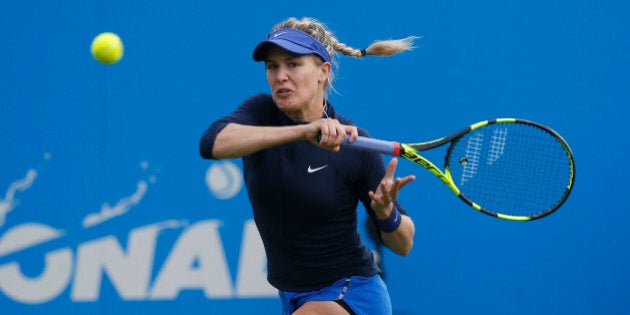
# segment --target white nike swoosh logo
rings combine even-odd
[[[276,38],[287,33],[288,32],[280,32],[282,33],[275,34],[274,37]]]
[[[311,168],[311,165],[308,166],[307,172],[309,173],[313,173],[323,169],[327,167],[329,165],[327,164],[316,168]]]

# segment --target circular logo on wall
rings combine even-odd
[[[242,173],[238,166],[232,162],[228,161],[220,161],[211,165],[207,170],[205,179],[207,187],[214,196],[219,199],[229,199],[234,197],[241,189],[243,184]]]

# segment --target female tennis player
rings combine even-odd
[[[332,84],[335,52],[354,57],[363,57],[367,55],[386,56],[411,49],[413,37],[397,40],[380,41],[363,50],[351,48],[340,42],[322,23],[310,18],[300,19],[291,18],[275,26],[269,36],[253,50],[254,61],[264,61],[271,94],[258,94],[247,99],[231,114],[212,123],[201,138],[200,151],[202,158],[219,159],[242,157],[245,181],[257,226],[264,244],[268,262],[268,282],[278,289],[283,309],[281,314],[392,314],[388,291],[372,254],[363,243],[357,231],[357,207],[360,200],[380,232],[383,244],[398,254],[407,256],[413,245],[414,224],[397,199],[399,190],[413,180],[414,176],[393,178],[398,160],[392,159],[386,168],[381,155],[351,150],[341,150],[340,146],[347,134],[350,141],[369,134],[338,113],[326,99]]]

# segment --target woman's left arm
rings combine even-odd
[[[392,232],[385,232],[381,231],[381,236],[384,244],[394,252],[399,255],[404,256],[408,255],[411,250],[413,246],[413,238],[415,233],[415,229],[414,224],[410,217],[406,215],[401,215],[401,222],[397,229]]]

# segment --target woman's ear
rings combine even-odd
[[[326,82],[328,79],[332,67],[330,62],[324,62],[320,67],[320,72],[319,81],[322,82]]]

